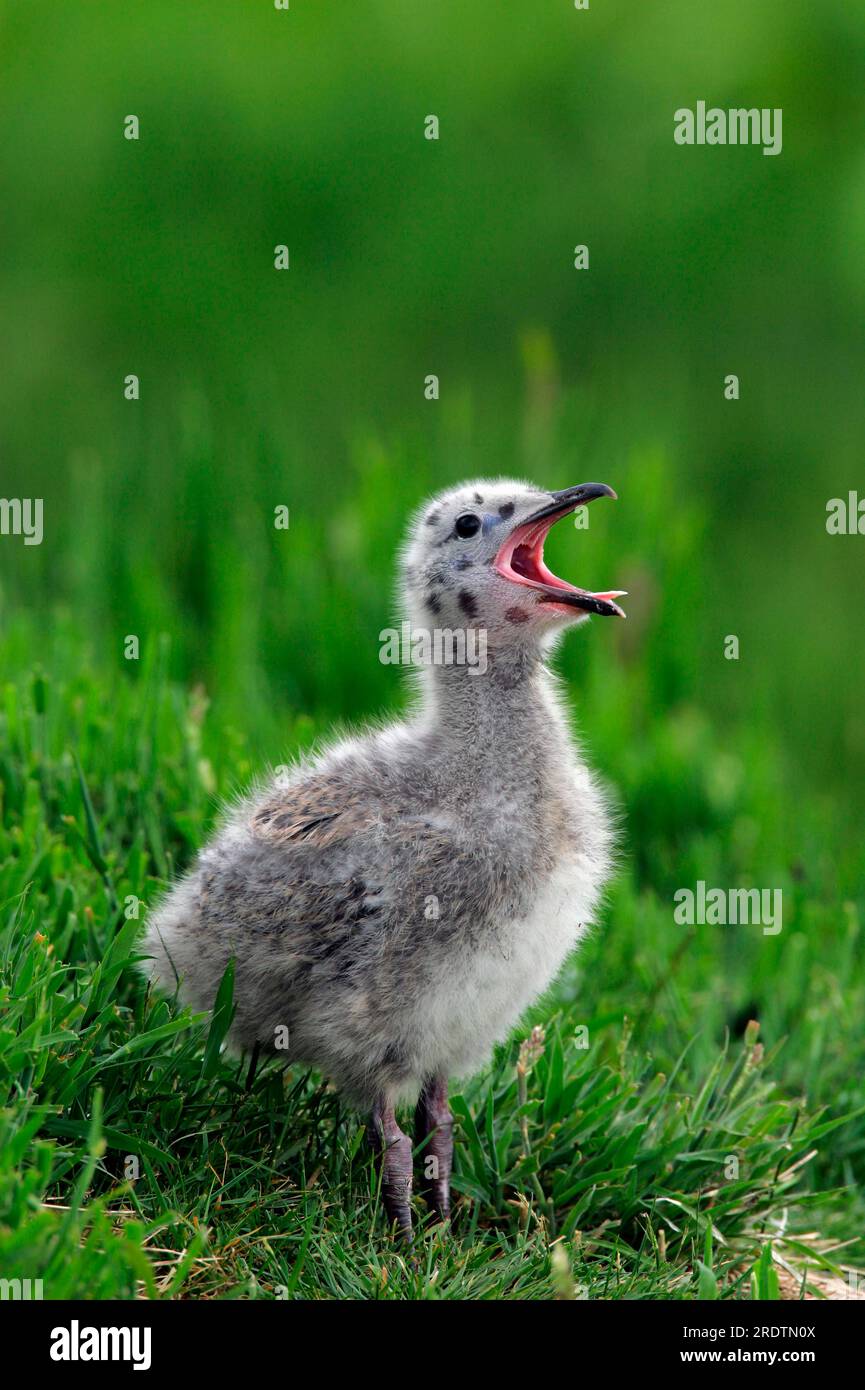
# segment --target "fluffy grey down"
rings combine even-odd
[[[233,806],[187,875],[170,890],[151,915],[145,935],[146,967],[161,987],[200,1009],[209,1009],[230,957],[236,960],[234,1043],[273,1048],[278,1029],[288,1027],[290,1060],[318,1066],[359,1107],[414,1099],[430,1078],[467,1075],[480,1067],[552,979],[594,915],[611,863],[611,822],[601,790],[580,758],[547,659],[557,634],[586,615],[543,604],[539,587],[513,582],[496,571],[496,557],[507,535],[557,495],[516,481],[463,484],[422,507],[404,547],[401,592],[407,614],[416,626],[483,629],[487,637],[487,671],[476,675],[466,665],[430,665],[417,672],[417,698],[406,719],[339,740]],[[477,534],[464,540],[455,531],[455,520],[469,512],[482,520]]]

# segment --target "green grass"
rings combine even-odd
[[[826,535],[826,500],[862,488],[863,128],[865,13],[843,0],[722,0],[718,5],[503,7],[499,0],[270,5],[137,5],[55,7],[49,44],[40,7],[2,0],[5,209],[0,305],[14,349],[0,374],[3,496],[44,498],[44,544],[0,535],[0,1277],[43,1277],[48,1295],[429,1297],[766,1297],[829,1262],[865,1263],[865,960],[863,538]],[[225,798],[333,727],[400,707],[399,676],[378,662],[378,632],[393,621],[393,551],[422,496],[465,478],[503,473],[555,487],[595,478],[615,486],[620,502],[592,510],[590,531],[557,528],[547,548],[551,567],[593,588],[627,588],[628,623],[595,624],[566,642],[559,658],[579,733],[622,809],[622,861],[600,924],[522,1029],[458,1101],[455,1239],[424,1235],[412,1269],[387,1239],[360,1125],[315,1078],[220,1055],[217,1034],[143,991],[133,938],[157,892],[195,855]],[[672,111],[698,100],[784,108],[784,152],[677,147]],[[697,882],[783,890],[784,931],[676,925],[672,895]],[[534,1025],[545,1035],[524,1075],[517,1059]],[[425,113],[440,114],[442,140],[423,140]],[[291,272],[273,270],[273,246],[290,245]],[[574,243],[590,245],[591,270],[573,269]],[[141,116],[141,140],[123,139],[125,113]],[[723,399],[726,373],[741,376],[740,400]],[[428,372],[440,376],[440,400],[423,399]],[[140,637],[141,660],[123,660],[127,635]],[[275,506],[290,507],[290,530],[273,529]],[[141,376],[140,400],[122,396],[130,372]]]
[[[760,842],[761,861],[781,869],[784,822],[780,774],[765,747],[752,778],[734,778],[727,764],[743,750],[719,748],[693,709],[660,722],[637,757],[622,750],[617,776],[637,853],[626,857],[604,918],[551,995],[481,1076],[455,1097],[458,1204],[452,1241],[427,1231],[410,1267],[386,1234],[362,1125],[314,1075],[222,1054],[204,1024],[146,992],[135,966],[139,923],[161,882],[188,859],[207,831],[219,799],[257,767],[244,732],[219,725],[199,691],[186,693],[166,677],[166,643],[152,643],[136,673],[61,669],[74,633],[59,628],[45,657],[55,673],[9,682],[2,691],[0,896],[3,906],[0,1054],[3,1141],[0,1147],[0,1263],[5,1277],[43,1278],[47,1296],[469,1298],[750,1296],[750,1276],[767,1244],[800,1278],[862,1256],[862,1244],[838,1249],[860,1233],[863,1210],[854,1180],[863,1152],[861,902],[839,905],[855,871],[839,841],[828,856],[827,824],[799,819],[801,867],[785,878],[785,930],[764,938],[758,928],[681,928],[672,923],[671,885],[698,871],[736,877],[745,822]],[[309,721],[289,723],[278,756],[310,738]]]

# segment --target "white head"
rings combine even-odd
[[[412,625],[428,628],[484,628],[489,648],[540,644],[541,639],[585,620],[591,614],[625,617],[616,600],[624,591],[590,592],[554,576],[543,563],[544,538],[555,522],[600,496],[615,498],[616,494],[605,484],[586,483],[554,493],[520,481],[500,480],[461,484],[425,504],[412,523],[403,554],[403,587]]]

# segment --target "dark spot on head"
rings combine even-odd
[[[465,555],[461,555],[456,562],[456,570],[464,571],[473,566],[474,561]]]
[[[505,616],[508,621],[515,624],[521,624],[528,621],[529,616],[525,611],[518,607],[512,607],[505,611]]]
[[[477,506],[483,505],[483,498],[477,491],[474,495],[474,501]]]
[[[433,510],[426,518],[426,524],[432,526],[437,524],[440,518],[440,512],[437,510]]]
[[[477,616],[477,602],[475,596],[470,592],[466,590],[460,590],[458,596],[459,605],[461,609],[466,616],[471,618]]]
[[[499,516],[503,519],[507,519],[513,515],[515,508],[515,504],[512,502],[508,502],[499,507]]]
[[[440,596],[434,592],[426,596],[426,606],[435,614],[439,614],[441,609]]]

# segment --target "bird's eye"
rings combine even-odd
[[[481,524],[480,518],[476,515],[472,513],[464,513],[459,516],[455,523],[455,532],[458,537],[464,539],[468,538],[476,534],[480,528]]]

